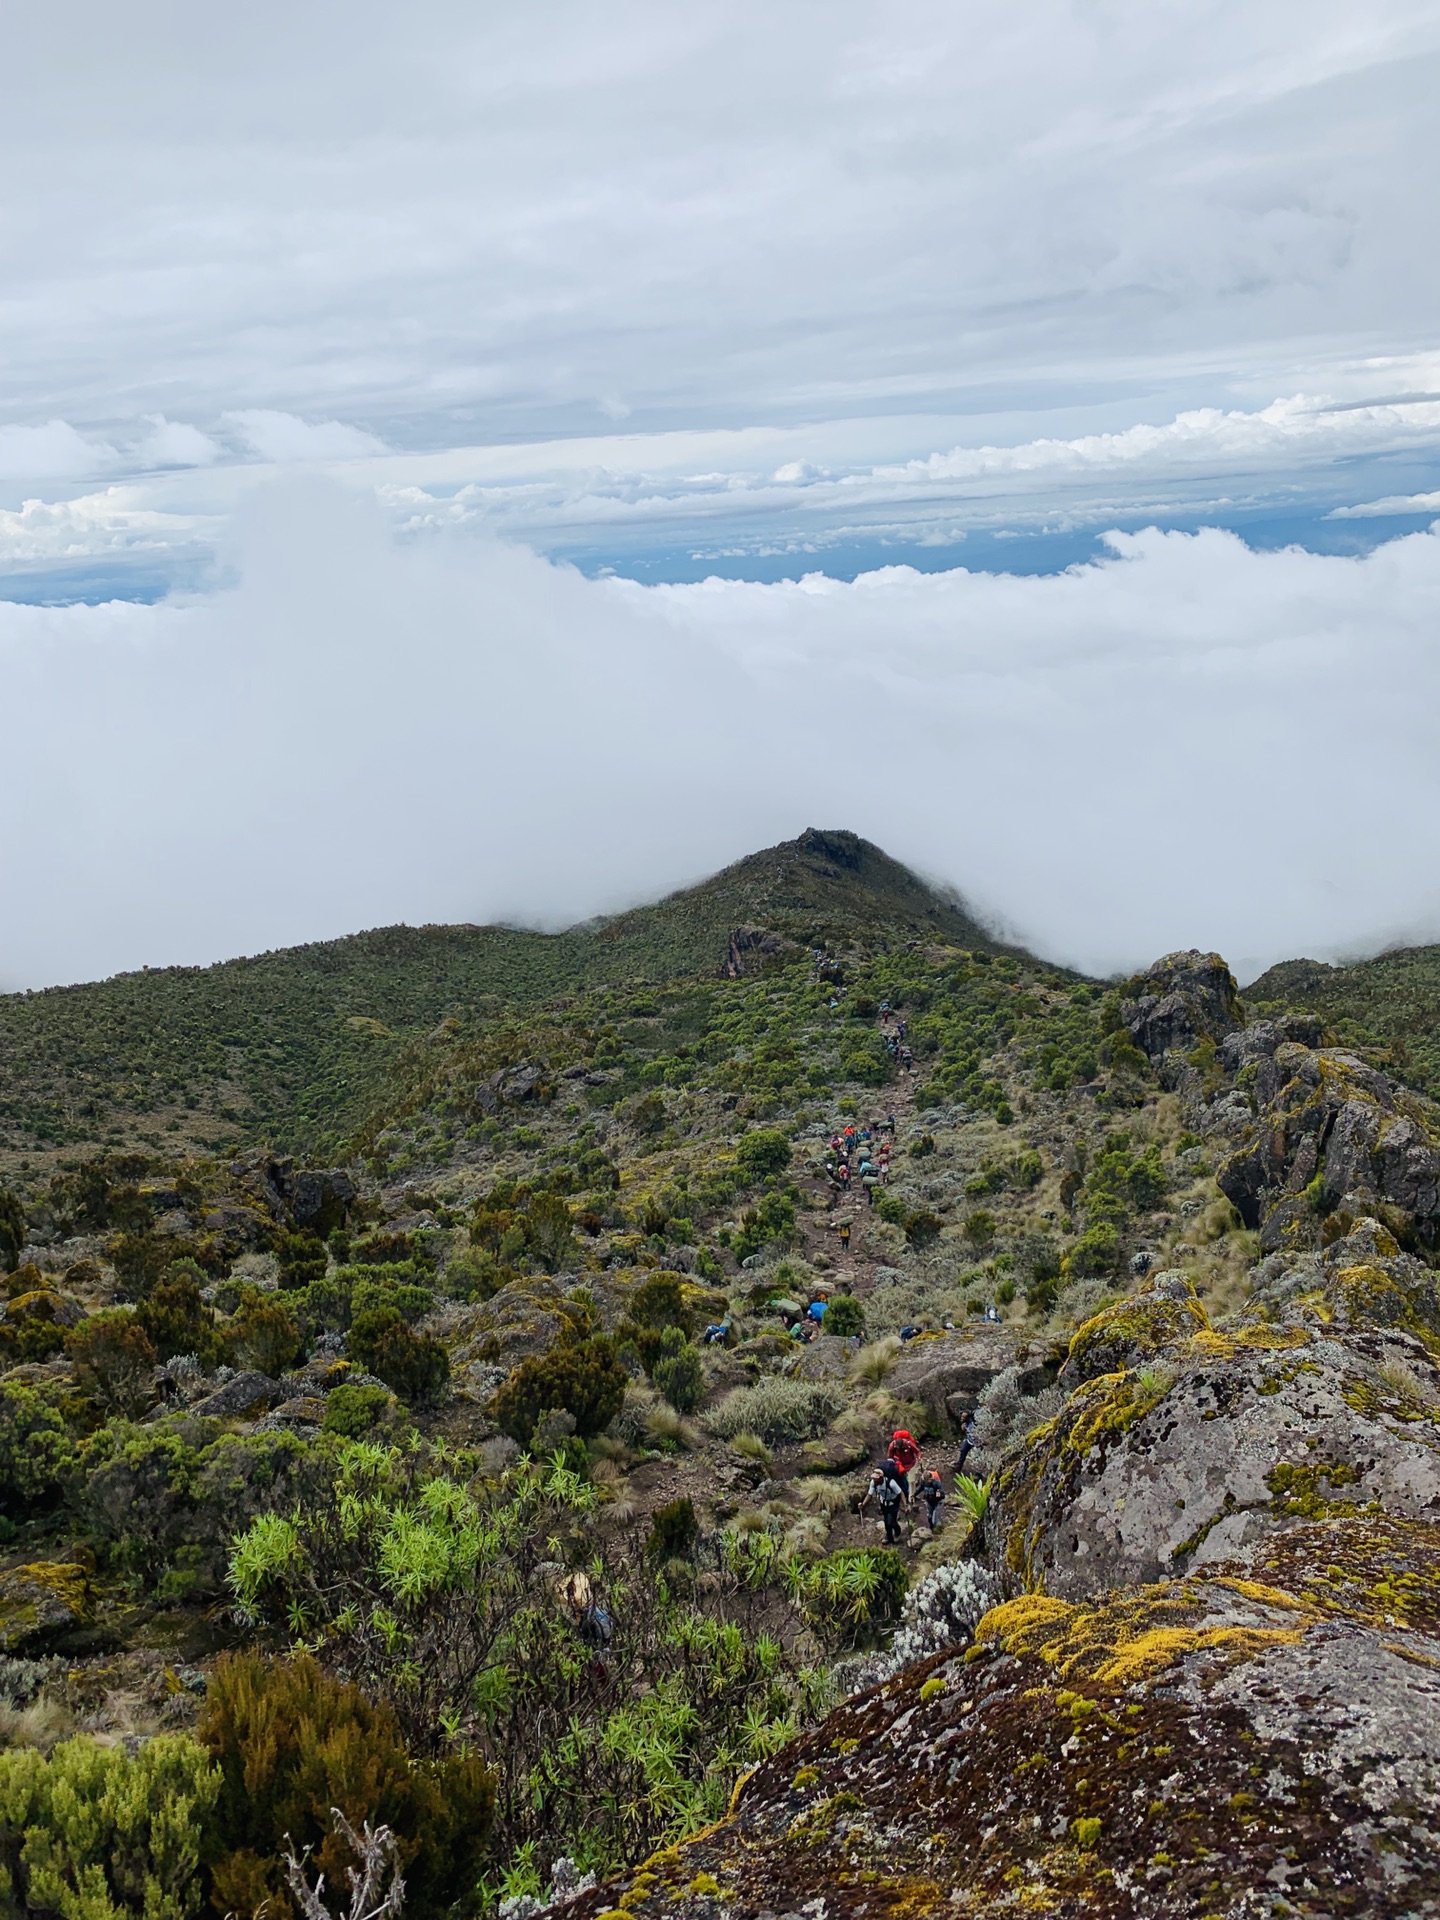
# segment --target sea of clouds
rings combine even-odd
[[[1440,532],[1393,540],[1362,558],[1254,551],[1225,531],[1115,536],[1104,559],[1048,578],[891,568],[855,579],[644,587],[623,579],[590,580],[525,548],[454,532],[401,541],[375,501],[313,477],[289,477],[250,494],[232,531],[234,585],[192,599],[47,608],[0,604],[0,706],[7,742],[0,794],[0,970],[8,987],[75,980],[143,964],[193,963],[397,921],[497,920],[552,927],[649,898],[809,825],[851,827],[967,897],[1041,952],[1103,974],[1186,944],[1220,948],[1243,976],[1299,952],[1327,956],[1440,934],[1440,770],[1433,725],[1440,703]]]

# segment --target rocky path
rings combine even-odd
[[[890,1264],[880,1235],[875,1230],[882,1225],[878,1212],[871,1208],[857,1179],[855,1191],[841,1198],[824,1177],[803,1176],[796,1181],[809,1203],[799,1222],[802,1255],[808,1260],[821,1253],[836,1283],[862,1297],[874,1288],[876,1267]],[[895,1119],[895,1137],[892,1149],[892,1173],[900,1152],[900,1142],[914,1116],[916,1075],[912,1072],[897,1072],[894,1080],[875,1092],[872,1111],[857,1115],[857,1125],[872,1125],[893,1112]],[[839,1225],[848,1218],[851,1224],[850,1249],[841,1249]]]

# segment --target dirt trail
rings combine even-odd
[[[813,1205],[817,1200],[823,1210],[803,1212],[799,1224],[802,1254],[808,1259],[817,1251],[826,1258],[834,1282],[862,1297],[873,1290],[876,1266],[892,1264],[878,1241],[879,1214],[869,1204],[857,1177],[852,1193],[839,1196],[825,1178],[803,1177],[796,1182]],[[893,1113],[895,1120],[895,1139],[892,1151],[892,1166],[899,1153],[899,1140],[915,1111],[916,1074],[898,1070],[895,1079],[874,1093],[872,1109],[855,1117],[857,1126],[873,1125]],[[851,1241],[848,1251],[841,1248],[838,1229],[842,1220],[851,1222]],[[882,1021],[879,1031],[890,1031]]]

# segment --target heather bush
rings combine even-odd
[[[703,1365],[699,1349],[687,1340],[680,1327],[666,1328],[661,1337],[660,1351],[650,1371],[655,1387],[679,1414],[692,1413],[699,1406],[704,1384]]]
[[[132,1308],[120,1307],[91,1315],[67,1336],[66,1346],[75,1367],[77,1385],[104,1413],[129,1418],[142,1413],[156,1398],[152,1381],[156,1352]]]
[[[352,1323],[346,1341],[347,1352],[407,1403],[429,1406],[441,1398],[449,1381],[449,1358],[442,1344],[431,1336],[415,1334],[395,1306],[374,1307],[358,1315]]]
[[[792,1154],[791,1143],[783,1133],[772,1129],[759,1129],[742,1136],[736,1150],[737,1169],[747,1183],[753,1183],[771,1175],[781,1173],[789,1166]]]
[[[266,1295],[250,1287],[245,1290],[237,1313],[223,1334],[228,1361],[236,1368],[253,1370],[276,1378],[296,1363],[304,1346],[300,1328],[287,1300],[277,1295]]]
[[[205,1305],[200,1294],[199,1269],[176,1263],[162,1277],[136,1309],[136,1318],[148,1337],[159,1360],[166,1361],[180,1354],[194,1354],[202,1365],[213,1363],[220,1344],[215,1332],[213,1311]]]
[[[12,1519],[55,1503],[68,1486],[75,1471],[75,1447],[60,1411],[35,1386],[9,1379],[0,1384],[0,1511]]]
[[[612,1341],[602,1335],[559,1346],[547,1353],[526,1358],[497,1391],[489,1406],[496,1423],[522,1446],[529,1446],[539,1420],[551,1409],[563,1409],[573,1416],[579,1436],[587,1438],[601,1432],[621,1409],[628,1377],[616,1357]]]
[[[28,1238],[28,1226],[26,1212],[18,1197],[9,1188],[0,1188],[0,1266],[7,1272],[14,1272],[19,1263],[19,1255]]]
[[[220,1912],[254,1913],[264,1902],[277,1917],[294,1914],[280,1855],[288,1837],[296,1849],[313,1848],[312,1862],[337,1884],[350,1860],[342,1838],[333,1831],[331,1809],[337,1806],[354,1825],[385,1823],[396,1835],[407,1881],[406,1911],[414,1916],[439,1915],[474,1898],[494,1803],[493,1779],[480,1761],[453,1757],[427,1764],[411,1758],[392,1712],[327,1674],[311,1657],[270,1661],[252,1651],[224,1656],[212,1672],[197,1735],[219,1770],[217,1857],[211,1870],[213,1902]]]
[[[845,1337],[863,1336],[866,1328],[866,1319],[864,1306],[854,1295],[842,1294],[830,1299],[827,1304],[821,1325],[824,1332]]]
[[[333,1389],[327,1397],[322,1430],[346,1438],[357,1438],[369,1431],[384,1414],[390,1403],[391,1395],[385,1388],[369,1384],[353,1384],[345,1383]]]

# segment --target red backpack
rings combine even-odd
[[[908,1473],[920,1457],[920,1450],[912,1435],[907,1430],[900,1430],[894,1435],[889,1449],[890,1457],[894,1458],[902,1471]]]

